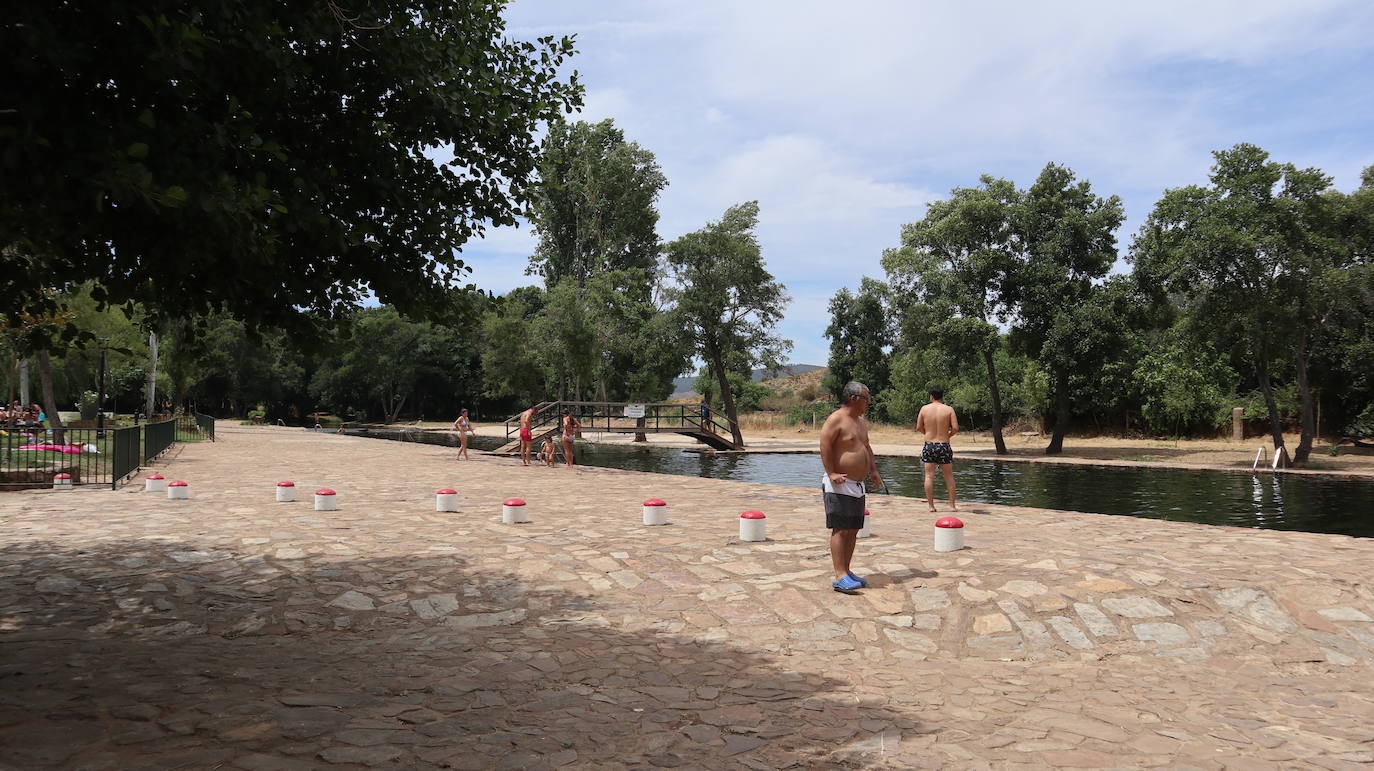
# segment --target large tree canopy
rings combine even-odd
[[[10,83],[23,85],[0,105],[0,251],[6,263],[0,281],[9,320],[51,310],[57,296],[43,291],[93,279],[97,299],[140,304],[152,319],[198,316],[220,308],[252,325],[301,329],[309,315],[337,317],[369,293],[410,315],[424,315],[444,306],[444,288],[465,269],[455,251],[487,226],[512,224],[525,211],[537,159],[536,130],[581,102],[576,76],[560,79],[559,68],[574,49],[569,37],[519,41],[505,37],[502,0],[359,2],[346,14],[335,3],[234,0],[212,4],[121,0],[93,3],[55,1],[14,4],[3,20],[3,68]]]

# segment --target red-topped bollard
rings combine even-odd
[[[167,499],[174,499],[183,500],[189,498],[189,487],[187,483],[183,481],[177,480],[167,483],[166,489]]]
[[[864,513],[863,527],[859,531],[857,535],[858,538],[869,538],[872,534],[869,527],[870,519],[870,511],[865,508]]]
[[[276,502],[294,502],[296,499],[296,492],[294,482],[290,481],[281,481],[276,484]]]
[[[503,501],[502,514],[502,522],[505,524],[511,524],[528,523],[530,520],[526,511],[526,502],[518,498],[511,498]]]
[[[435,500],[436,512],[458,512],[458,495],[456,491],[452,489],[441,489],[436,492]]]
[[[332,511],[337,510],[337,497],[335,491],[327,488],[323,488],[316,491],[314,495],[314,510],[319,511]]]
[[[667,505],[662,499],[650,499],[643,502],[642,508],[643,516],[643,524],[647,526],[656,526],[668,524],[666,515]]]
[[[56,490],[65,490],[69,491],[73,489],[73,484],[71,474],[64,472],[54,475],[52,482],[52,488]]]
[[[167,488],[167,482],[163,476],[156,473],[148,475],[145,479],[145,492],[164,492]]]
[[[766,517],[761,511],[751,510],[741,513],[740,518],[740,540],[748,542],[767,540],[766,533]]]
[[[964,548],[964,523],[959,519],[953,516],[941,518],[935,522],[933,543],[935,552],[947,552],[954,551]]]

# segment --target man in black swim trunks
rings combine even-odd
[[[955,488],[952,470],[953,455],[950,441],[959,430],[958,420],[953,408],[943,403],[944,389],[938,385],[929,389],[930,403],[922,407],[917,418],[915,430],[923,435],[925,441],[921,455],[924,466],[924,488],[931,513],[937,511],[933,498],[934,471],[936,466],[940,467],[943,473],[952,511],[957,511]]]
[[[863,483],[870,477],[878,487],[882,485],[868,437],[867,423],[863,418],[871,402],[870,390],[861,383],[850,382],[842,390],[842,405],[829,416],[821,430],[820,451],[823,468],[822,486],[827,528],[831,531],[829,542],[835,579],[831,587],[836,591],[853,595],[868,584],[868,580],[852,572],[851,567],[858,531],[863,528],[866,492]]]

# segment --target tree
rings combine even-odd
[[[93,279],[96,299],[122,306],[140,302],[154,321],[198,317],[220,307],[250,325],[311,332],[310,314],[337,319],[369,294],[419,318],[441,307],[447,285],[465,269],[456,250],[488,226],[514,224],[528,201],[537,157],[536,130],[581,102],[576,75],[561,80],[560,69],[574,50],[571,38],[544,37],[529,43],[505,37],[504,1],[415,0],[366,4],[352,16],[333,3],[287,4],[257,0],[207,4],[113,0],[101,3],[32,3],[16,5],[5,17],[4,72],[23,87],[0,119],[0,176],[16,194],[0,197],[0,246],[7,259],[0,281],[7,319],[50,312],[59,304],[47,287]],[[454,155],[438,164],[429,153]]]
[[[1005,322],[1012,311],[1008,304],[1008,283],[1024,245],[1015,227],[1014,214],[1024,195],[1009,181],[983,175],[978,188],[954,188],[949,200],[932,203],[924,219],[903,227],[901,249],[886,251],[882,262],[897,296],[936,307],[935,327],[927,330],[930,337],[944,345],[962,348],[981,357],[986,372],[996,453],[1007,453],[1002,431],[1002,404],[994,356],[1000,344],[994,320]]]
[[[1187,295],[1199,313],[1211,317],[1214,324],[1235,327],[1241,356],[1250,363],[1267,405],[1275,452],[1285,447],[1271,375],[1277,359],[1288,358],[1293,362],[1300,404],[1301,439],[1292,461],[1303,463],[1309,456],[1315,425],[1309,366],[1314,343],[1330,328],[1346,270],[1356,253],[1341,247],[1339,199],[1327,193],[1332,180],[1315,169],[1298,170],[1294,165],[1270,161],[1268,153],[1253,145],[1239,144],[1229,150],[1215,152],[1209,187],[1191,186],[1167,191],[1142,227],[1132,251],[1140,279]]]
[[[846,383],[856,380],[864,383],[876,397],[890,386],[889,349],[893,343],[893,325],[885,301],[888,289],[884,283],[863,276],[857,294],[843,287],[832,298],[829,305],[831,321],[824,334],[831,340],[828,371],[823,384],[838,400]]]
[[[533,200],[531,218],[540,239],[529,270],[543,276],[549,290],[568,277],[581,286],[594,276],[635,269],[648,276],[656,269],[659,245],[656,227],[659,216],[654,204],[667,182],[651,152],[630,141],[608,119],[596,124],[579,121],[553,123],[541,149],[538,168],[540,182]],[[640,299],[647,295],[649,284],[641,281],[621,288],[636,289]]]
[[[1112,321],[1110,302],[1095,302],[1096,282],[1105,276],[1116,260],[1115,231],[1125,218],[1119,196],[1103,198],[1093,193],[1088,180],[1076,181],[1071,169],[1050,163],[1013,209],[1013,229],[1023,244],[1003,301],[1016,310],[1012,338],[1025,350],[1034,354],[1051,374],[1055,422],[1046,454],[1060,453],[1070,418],[1072,381],[1075,375],[1086,376],[1099,367],[1109,348],[1110,336],[1104,334],[1104,324]]]
[[[697,352],[716,376],[736,445],[743,445],[735,402],[728,383],[731,360],[744,362],[746,370],[758,364],[776,368],[784,352],[791,349],[791,342],[777,337],[774,330],[789,300],[784,287],[765,269],[756,235],[759,208],[756,200],[728,208],[721,219],[669,243],[666,250],[666,260],[676,285],[668,293]]]

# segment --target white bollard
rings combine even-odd
[[[644,501],[642,510],[643,514],[643,524],[647,526],[652,526],[667,525],[666,507],[666,503],[659,499],[651,499]]]
[[[458,512],[458,494],[454,489],[441,489],[436,492],[435,500],[436,512]]]
[[[60,490],[65,490],[69,491],[73,489],[72,476],[68,473],[63,472],[54,475],[52,483],[53,489]]]
[[[276,484],[276,502],[294,502],[296,499],[296,492],[294,482],[290,481],[281,481]]]
[[[164,492],[167,488],[167,482],[162,475],[155,473],[148,475],[145,479],[145,492]]]
[[[337,510],[337,498],[334,490],[326,488],[315,491],[314,498],[314,510],[319,511],[332,511]]]
[[[762,512],[752,510],[741,513],[740,518],[740,540],[748,542],[767,540],[766,533],[766,517]]]
[[[167,483],[166,492],[168,500],[174,499],[181,500],[189,499],[189,488],[186,482],[178,480]]]
[[[530,520],[526,511],[526,501],[516,498],[510,498],[503,502],[502,513],[502,522],[505,524],[511,524],[528,523]]]
[[[953,517],[946,517],[939,519],[935,524],[933,542],[935,552],[947,552],[959,550],[964,548],[964,524],[960,519]]]
[[[860,530],[857,535],[858,538],[869,538],[872,534],[869,525],[870,510],[864,509],[864,515],[863,526]]]

